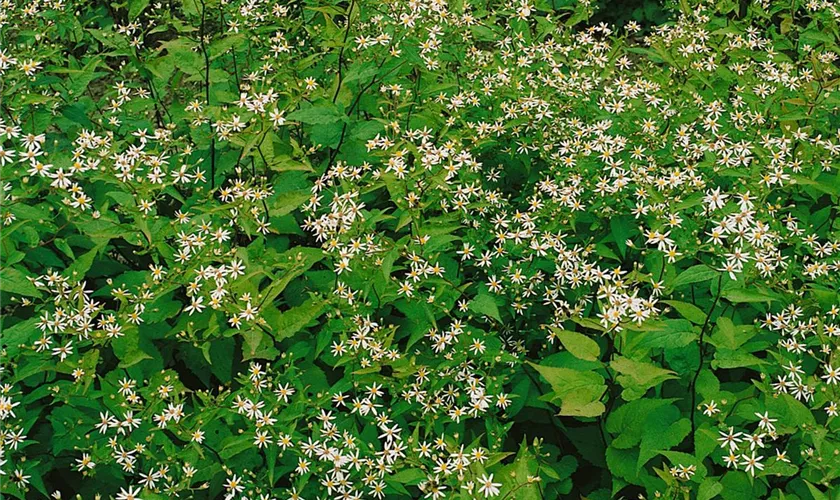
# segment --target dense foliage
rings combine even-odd
[[[682,0],[663,6],[650,1],[618,9],[609,25],[609,2],[454,0],[166,0],[0,2],[0,166],[2,170],[2,368],[0,384],[0,486],[9,498],[224,499],[499,498],[832,499],[840,486],[840,283],[839,74],[840,6],[830,0]]]

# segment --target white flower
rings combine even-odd
[[[477,480],[477,482],[479,491],[484,494],[485,497],[497,496],[500,492],[501,483],[493,483],[493,474],[489,475],[485,474]]]
[[[142,490],[138,487],[134,489],[130,486],[128,490],[121,488],[120,491],[116,496],[116,500],[143,500],[138,496]]]
[[[755,451],[753,451],[751,456],[744,454],[741,455],[742,460],[741,465],[745,466],[745,471],[750,473],[753,476],[755,476],[755,469],[764,470],[764,465],[759,462],[765,457],[761,456],[755,457]]]
[[[834,368],[829,364],[827,364],[825,369],[827,374],[820,377],[826,380],[828,385],[831,385],[840,382],[840,368]]]
[[[204,297],[198,296],[200,297],[193,297],[190,305],[184,309],[189,313],[190,316],[195,312],[201,313],[204,308],[206,307],[203,303]]]

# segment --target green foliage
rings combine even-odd
[[[576,1],[402,0],[196,0],[101,2],[39,1],[0,4],[0,115],[2,356],[0,362],[0,496],[11,498],[159,499],[484,498],[832,499],[840,487],[840,332],[837,270],[840,231],[838,9],[834,2],[702,0],[605,2]]]

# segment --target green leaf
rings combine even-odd
[[[127,368],[135,365],[144,360],[155,358],[140,348],[140,336],[138,328],[131,328],[126,331],[124,335],[118,338],[114,339],[111,343],[114,353],[120,361],[120,367]]]
[[[342,134],[345,132],[345,125],[338,121],[320,125],[312,128],[310,136],[311,141],[315,144],[331,148],[336,148],[341,141]]]
[[[559,415],[565,416],[586,417],[597,417],[601,415],[606,411],[606,407],[602,402],[598,400],[606,389],[604,384],[589,386],[584,390],[567,393],[561,400]]]
[[[501,323],[502,321],[498,307],[492,295],[482,290],[476,296],[469,304],[469,309],[476,313],[484,315],[496,320],[497,322]]]
[[[648,321],[640,327],[629,326],[627,337],[627,350],[626,354],[630,354],[637,350],[641,350],[653,348],[666,348],[670,349],[682,347],[691,343],[698,337],[698,333],[690,321],[683,319],[668,319],[661,321]],[[639,351],[640,356],[646,353]]]
[[[247,450],[253,448],[253,436],[249,434],[227,437],[223,442],[223,446],[219,451],[219,456],[224,459],[230,459]]]
[[[258,329],[241,332],[244,341],[242,345],[243,360],[245,361],[257,358],[262,359],[275,359],[279,352],[274,346],[274,341],[271,336]]]
[[[622,449],[632,448],[640,444],[642,439],[646,422],[649,416],[662,411],[664,407],[670,406],[676,399],[637,399],[619,407],[609,415],[606,424],[606,428],[609,433],[618,436],[612,441],[611,446]]]
[[[794,464],[779,460],[775,460],[766,466],[764,470],[759,473],[758,477],[771,476],[781,476],[790,477],[796,475],[800,469]]]
[[[637,472],[651,459],[657,455],[659,451],[677,447],[691,431],[691,423],[689,419],[680,417],[680,410],[671,404],[647,415],[643,429],[643,433],[640,445],[640,452],[637,464]]]
[[[676,288],[690,284],[703,282],[711,279],[717,276],[719,272],[705,265],[701,264],[690,267],[677,276],[677,277],[672,284],[672,288],[676,289]]]
[[[701,484],[698,490],[697,500],[710,500],[722,492],[723,486],[716,478],[706,478]]]
[[[302,204],[310,199],[311,193],[307,190],[295,190],[297,191],[292,191],[280,193],[270,201],[270,210],[269,212],[272,218],[276,217],[280,217],[289,213],[301,206]]]
[[[0,272],[0,291],[7,293],[15,294],[30,297],[40,297],[41,293],[26,276],[23,272],[11,267],[5,267]]]
[[[36,316],[17,323],[9,327],[5,326],[9,320],[14,317],[10,315],[3,319],[3,325],[0,329],[0,341],[6,349],[6,354],[11,358],[17,356],[21,349],[21,346],[25,347],[36,339],[41,333],[37,326],[40,321]]]
[[[536,456],[523,441],[514,461],[494,473],[494,482],[501,483],[499,498],[515,498],[519,500],[543,500],[543,496],[537,483],[528,481],[528,476],[536,476],[540,466]]]
[[[236,47],[247,46],[247,40],[244,33],[235,33],[214,40],[209,46],[210,59],[213,60],[224,54],[230,49]]]
[[[810,482],[806,480],[805,482],[807,486],[809,491],[814,498],[814,500],[830,500],[830,497],[823,492]]]
[[[611,233],[620,252],[623,257],[625,255],[627,246],[626,242],[637,230],[637,229],[632,218],[628,216],[621,217],[614,217],[610,218],[610,227]]]
[[[729,317],[721,316],[716,320],[716,328],[714,333],[709,340],[712,344],[719,348],[734,350],[738,349],[756,335],[758,329],[753,325],[742,325],[736,326]]]
[[[726,500],[740,500],[748,498],[764,498],[763,494],[766,490],[761,481],[757,481],[751,480],[750,476],[742,471],[729,471],[724,474],[723,478],[719,480],[723,487],[723,491],[719,494]]]
[[[271,170],[279,172],[294,171],[301,171],[312,172],[313,170],[312,166],[306,162],[296,160],[287,155],[277,155],[272,157],[267,157],[268,165]]]
[[[770,292],[766,292],[753,288],[748,289],[738,288],[731,288],[723,291],[722,296],[733,303],[744,303],[767,302],[780,301],[779,297],[775,294]]]
[[[777,429],[780,434],[788,434],[803,426],[812,427],[816,424],[815,418],[811,410],[802,403],[790,395],[786,394],[779,394],[766,399],[766,408],[771,416],[778,419]]]
[[[409,469],[405,469],[397,473],[388,476],[389,479],[394,482],[407,485],[416,485],[426,478],[426,474],[422,469],[414,468]]]
[[[581,371],[564,368],[552,367],[535,364],[529,361],[527,363],[539,372],[542,376],[552,387],[554,400],[560,399],[560,415],[587,417],[594,417],[600,415],[605,411],[605,407],[599,400],[607,388],[601,375],[590,371]]]
[[[594,340],[580,333],[572,331],[560,329],[552,327],[553,331],[562,344],[571,354],[580,359],[591,361],[597,360],[600,355],[600,347]]]
[[[616,476],[634,484],[638,483],[638,473],[636,467],[639,451],[635,449],[620,449],[615,447],[611,444],[607,449],[605,455],[607,467],[611,475]],[[618,498],[615,490],[612,495],[605,495],[604,498]],[[616,482],[614,477],[613,482],[613,490],[617,488]]]
[[[334,123],[338,121],[347,121],[346,115],[340,112],[334,104],[328,101],[322,101],[310,107],[295,111],[286,116],[287,120],[292,121],[296,121],[311,125],[322,125]]]
[[[721,348],[715,351],[714,359],[711,366],[716,369],[722,368],[725,369],[750,367],[766,365],[768,363],[747,352],[736,350]]]
[[[825,32],[814,29],[809,29],[801,34],[800,38],[804,40],[811,40],[811,42],[806,42],[810,44],[816,44],[813,42],[824,42],[830,44],[835,43],[835,37],[831,36],[829,32]]]
[[[698,324],[702,324],[706,321],[707,314],[695,305],[685,302],[674,300],[663,300],[662,302],[671,306],[681,315],[693,323]]]
[[[269,320],[269,325],[274,333],[275,339],[280,340],[291,337],[322,314],[327,304],[325,300],[315,298],[311,298],[299,306],[290,309]]]
[[[151,0],[129,0],[129,11],[128,15],[130,20],[136,19],[139,15],[149,4]]]
[[[317,248],[301,247],[296,247],[285,252],[278,257],[278,262],[288,265],[281,276],[273,282],[261,292],[263,296],[262,302],[266,304],[271,304],[279,294],[284,291],[291,281],[311,268],[314,264],[323,259],[324,255],[323,251]]]
[[[650,363],[632,360],[623,356],[619,356],[610,363],[611,368],[621,374],[617,378],[620,385],[625,388],[621,396],[628,401],[642,397],[648,389],[666,380],[678,378],[674,372],[656,366]]]
[[[101,250],[105,247],[105,243],[101,243],[89,251],[83,254],[64,271],[63,274],[68,277],[77,276],[75,277],[80,278],[86,274],[93,265],[94,260]]]

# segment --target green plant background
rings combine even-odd
[[[0,102],[2,366],[0,385],[0,489],[11,498],[170,498],[457,498],[790,498],[835,499],[840,469],[837,297],[838,129],[838,7],[831,2],[619,2],[373,1],[131,0],[12,3],[0,6]]]

